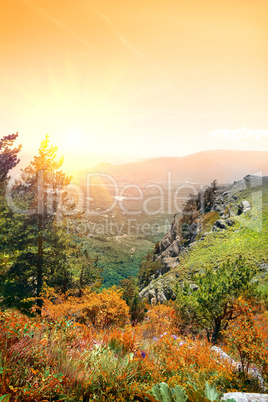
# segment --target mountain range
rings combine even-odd
[[[101,163],[93,168],[81,170],[72,173],[75,180],[81,184],[85,183],[87,173],[104,174],[109,175],[121,183],[131,183],[144,184],[152,182],[155,183],[162,183],[167,181],[168,172],[171,172],[172,180],[176,182],[182,182],[187,181],[208,184],[217,179],[219,183],[230,183],[240,177],[250,174],[259,176],[268,174],[268,151],[245,151],[223,150],[214,150],[212,151],[204,151],[180,157],[162,157],[126,164],[119,165],[107,163]]]

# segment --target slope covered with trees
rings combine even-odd
[[[102,280],[97,258],[92,258],[81,236],[79,240],[67,232],[65,222],[68,211],[72,211],[73,203],[66,190],[70,179],[60,170],[62,160],[57,161],[56,148],[50,146],[48,136],[42,143],[36,157],[22,173],[20,180],[10,187],[9,172],[18,162],[19,147],[14,146],[17,135],[2,140],[0,160],[10,161],[2,172],[0,202],[1,213],[0,230],[0,401],[75,401],[80,402],[125,401],[162,402],[166,401],[205,402],[222,401],[223,394],[241,392],[266,392],[268,385],[267,313],[268,303],[268,187],[265,180],[252,186],[244,184],[252,181],[248,178],[234,188],[219,189],[215,182],[195,197],[190,196],[185,206],[185,214],[173,220],[171,229],[142,262],[139,278],[125,278],[117,288],[101,289]],[[171,260],[176,265],[167,267]]]

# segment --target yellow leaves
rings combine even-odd
[[[159,337],[165,333],[170,332],[176,333],[178,330],[178,318],[175,311],[174,307],[170,305],[159,305],[161,304],[155,306],[151,306],[146,314],[144,322],[140,325],[147,336],[151,337],[156,336],[154,337]]]
[[[266,348],[265,336],[261,329],[256,325],[256,318],[253,313],[251,305],[242,298],[239,298],[235,305],[234,314],[238,316],[237,321],[231,323],[228,329],[227,336],[228,334],[227,340],[229,347],[239,355],[243,371],[247,374],[251,364],[264,368],[264,372],[267,372],[268,368],[268,352]]]
[[[113,325],[123,326],[129,323],[129,309],[126,303],[121,296],[121,292],[114,288],[104,289],[101,293],[93,292],[86,293],[81,297],[69,296],[67,299],[66,296],[53,294],[53,303],[49,297],[44,297],[43,302],[42,316],[47,319],[61,322],[70,320],[73,321],[80,321],[80,323],[75,322],[71,323],[73,327],[77,327],[83,323],[91,324],[96,327],[103,329]]]
[[[32,368],[30,368],[31,372],[36,375],[37,373],[38,375],[39,371],[37,368],[36,370]]]
[[[129,322],[129,309],[125,301],[121,297],[121,292],[113,288],[105,289],[100,293],[93,292],[88,299],[85,304],[83,311],[85,319],[92,323],[95,326],[103,329],[115,325],[119,326],[123,326]]]

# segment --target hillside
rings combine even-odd
[[[187,279],[197,272],[201,272],[205,268],[216,268],[229,259],[234,260],[240,255],[248,261],[259,268],[260,274],[264,277],[268,271],[268,177],[247,176],[242,180],[216,192],[214,202],[209,212],[203,214],[195,223],[195,231],[186,239],[182,234],[180,220],[174,221],[170,230],[164,237],[160,243],[156,245],[153,253],[149,254],[140,271],[139,276],[141,290],[140,297],[145,298],[152,302],[162,302],[166,300],[175,298],[174,288],[177,283]]]
[[[166,157],[119,165],[104,163],[98,165],[94,168],[72,173],[74,182],[80,185],[84,196],[84,207],[86,211],[80,223],[74,221],[75,233],[80,231],[86,244],[90,255],[99,257],[99,264],[103,268],[104,286],[108,287],[129,276],[137,275],[142,256],[153,249],[154,243],[160,239],[168,229],[171,223],[173,215],[179,211],[187,196],[191,193],[209,184],[217,177],[218,183],[229,183],[248,174],[268,174],[268,152],[219,150],[201,152],[182,157]],[[87,174],[97,175],[87,182]],[[151,230],[139,230],[145,228],[150,225]],[[158,225],[157,231],[152,229]],[[99,173],[104,176],[98,177]]]
[[[171,171],[173,180],[177,182],[188,180],[205,184],[209,184],[216,178],[221,183],[231,183],[238,177],[242,177],[248,174],[257,174],[268,175],[268,152],[254,151],[244,151],[216,150],[214,151],[204,151],[181,157],[162,157],[134,163],[117,165],[106,163],[102,163],[93,168],[73,173],[74,179],[85,185],[85,177],[87,173],[93,172],[104,173],[110,175],[120,182],[133,182],[140,185],[147,182],[163,182],[167,181],[167,172]]]

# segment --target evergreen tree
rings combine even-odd
[[[18,221],[17,217],[8,206],[6,200],[6,190],[9,179],[10,179],[9,172],[19,163],[18,154],[21,149],[21,145],[15,147],[14,143],[18,137],[18,133],[5,136],[0,140],[0,291],[1,289],[1,285],[4,283],[5,273],[8,268],[14,259],[14,255],[13,253],[14,249],[12,246],[14,243]]]
[[[91,291],[95,291],[101,287],[103,279],[101,275],[102,269],[98,265],[98,257],[94,258],[90,258],[89,254],[87,249],[79,250],[80,255],[79,262],[80,268],[79,285],[79,297],[83,296],[83,290],[86,288],[90,288]]]
[[[59,290],[65,291],[71,286],[72,278],[70,267],[76,245],[64,230],[64,218],[61,207],[67,195],[65,191],[66,187],[70,182],[70,177],[66,176],[60,169],[63,162],[63,158],[57,161],[56,157],[57,147],[49,146],[49,139],[48,134],[41,144],[38,155],[34,159],[22,172],[21,181],[17,184],[15,193],[19,196],[20,202],[19,207],[24,209],[24,213],[21,217],[21,224],[16,236],[15,246],[16,250],[16,258],[6,273],[6,292],[10,293],[6,297],[7,304],[15,304],[22,299],[31,296],[36,298],[37,304],[41,309],[42,301],[40,297],[44,280],[51,286],[58,285]]]
[[[5,136],[1,139],[0,140],[0,184],[9,178],[8,177],[9,171],[13,168],[19,163],[18,154],[21,149],[21,145],[17,146],[19,147],[14,147],[14,143],[18,136],[18,133],[14,134],[12,134]]]
[[[146,303],[139,298],[139,293],[138,282],[137,278],[130,277],[122,280],[119,285],[119,288],[123,290],[122,297],[126,302],[129,307],[129,312],[131,319],[131,323],[133,326],[136,325],[143,320],[147,309]]]

